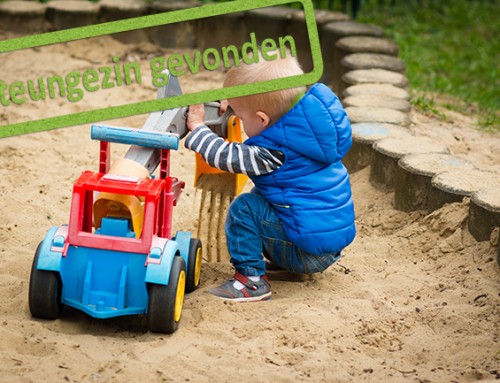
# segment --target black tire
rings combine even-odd
[[[185,285],[186,281],[185,264],[184,259],[179,256],[175,256],[173,262],[170,274],[169,285],[151,284],[149,287],[149,300],[147,318],[149,331],[170,334],[177,330],[180,319],[184,297]]]
[[[188,259],[188,264],[186,280],[186,292],[191,293],[199,287],[200,283],[200,279],[202,259],[202,245],[200,240],[193,237],[190,241],[190,245]]]
[[[62,300],[62,284],[59,273],[52,271],[41,270],[37,269],[38,262],[41,246],[41,242],[37,248],[34,258],[31,271],[29,290],[29,308],[33,317],[44,319],[57,319],[60,315],[63,307]]]

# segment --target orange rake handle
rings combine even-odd
[[[209,166],[199,153],[195,153],[196,162],[195,177],[194,185],[197,186],[200,176],[203,175],[227,173],[228,172]],[[242,124],[241,120],[235,115],[231,115],[228,120],[227,125],[227,142],[242,142],[241,124]],[[241,174],[236,174],[235,177],[234,191],[235,195],[240,194],[244,187],[248,179],[248,176]]]

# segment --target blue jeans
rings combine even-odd
[[[266,274],[266,264],[264,256],[281,269],[303,274],[311,274],[321,272],[325,270],[340,258],[340,252],[317,255],[308,253],[291,243],[284,231],[282,224],[273,207],[263,196],[254,190],[250,193],[242,194],[235,199],[230,206],[225,226],[228,250],[231,257],[231,261],[237,272],[247,276],[257,276]]]

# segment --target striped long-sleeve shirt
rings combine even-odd
[[[242,173],[251,176],[257,176],[271,173],[282,165],[284,160],[284,155],[281,151],[267,149],[259,146],[253,146],[235,142],[228,142],[218,136],[214,133],[206,126],[200,126],[191,133],[187,138],[185,142],[185,147],[196,152],[200,153],[205,160],[210,166],[233,173]]]

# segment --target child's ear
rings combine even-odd
[[[257,117],[260,119],[262,128],[267,128],[270,122],[270,118],[265,112],[259,111],[257,112],[256,113]]]

